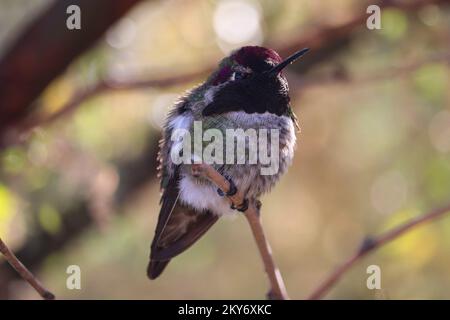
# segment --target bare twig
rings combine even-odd
[[[435,209],[421,216],[415,218],[404,224],[374,238],[366,238],[358,251],[346,261],[334,270],[322,283],[319,287],[315,289],[308,299],[313,300],[321,299],[337,282],[354,264],[371,252],[377,250],[382,246],[396,239],[405,233],[422,224],[436,219],[443,216],[445,214],[450,212],[450,203],[448,205]]]
[[[206,73],[210,68],[204,69],[181,75],[162,78],[136,79],[126,80],[104,79],[93,85],[87,88],[79,90],[67,103],[62,106],[55,112],[46,118],[35,118],[25,123],[19,131],[23,134],[32,129],[38,126],[48,124],[65,116],[71,113],[82,103],[98,95],[103,94],[109,91],[134,90],[145,88],[164,88],[191,81]]]
[[[42,285],[39,281],[20,261],[14,254],[0,238],[0,251],[4,256],[11,266],[19,273],[21,277],[29,283],[41,296],[43,298],[47,300],[52,300],[56,297]]]
[[[268,276],[270,282],[271,288],[268,294],[269,299],[285,300],[289,299],[281,274],[275,264],[272,255],[270,246],[265,236],[260,217],[258,206],[255,201],[250,201],[247,210],[245,210],[244,214],[249,224],[256,242],[264,264],[265,270]],[[211,166],[206,164],[192,164],[192,171],[194,175],[200,175],[204,176],[210,180],[226,194],[230,189],[230,182],[225,178]],[[228,197],[231,203],[236,207],[241,207],[245,198],[243,194],[238,190],[235,195]]]
[[[303,90],[313,87],[322,87],[328,85],[355,85],[359,86],[363,85],[372,84],[379,81],[390,80],[408,75],[425,65],[430,63],[443,62],[450,63],[450,47],[445,51],[436,53],[417,61],[406,63],[400,66],[395,66],[387,67],[382,71],[364,76],[356,76],[346,73],[345,70],[339,70],[328,75],[311,78],[302,78],[293,73],[289,73],[289,82],[291,86],[295,88],[299,87]]]

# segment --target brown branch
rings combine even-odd
[[[47,300],[52,300],[56,297],[42,285],[39,281],[25,266],[14,254],[0,238],[0,251],[4,256],[10,265],[18,272],[20,276],[32,286],[41,296],[43,298]]]
[[[271,253],[272,251],[268,242],[265,236],[260,217],[259,206],[256,201],[250,199],[248,207],[245,211],[244,214],[249,224],[256,242],[263,261],[264,266],[270,282],[271,288],[268,294],[268,299],[284,300],[289,299],[280,271],[276,266]],[[230,183],[218,172],[214,168],[207,164],[192,164],[192,174],[199,176],[203,176],[207,178],[215,184],[226,194],[230,189]],[[238,190],[235,195],[228,197],[231,204],[238,208],[242,206],[245,198],[243,194]]]
[[[413,1],[381,0],[376,1],[360,1],[358,10],[359,14],[356,14],[346,21],[335,26],[325,26],[304,34],[304,36],[294,40],[284,45],[273,46],[276,48],[280,48],[279,53],[282,55],[288,55],[300,48],[309,47],[312,51],[302,58],[302,63],[298,63],[296,67],[298,71],[303,72],[307,70],[313,65],[323,61],[327,61],[330,55],[329,50],[335,51],[347,43],[350,35],[366,26],[366,21],[369,16],[366,12],[367,5],[378,5],[382,10],[386,8],[395,8],[407,12],[413,12],[429,5],[448,4],[450,0],[417,0]],[[372,32],[366,28],[365,31]]]
[[[437,219],[450,212],[450,203],[448,205],[435,209],[421,216],[415,218],[406,223],[395,228],[377,237],[371,238],[367,238],[363,243],[359,250],[345,262],[339,266],[324,280],[320,286],[316,288],[308,298],[310,300],[315,300],[319,299],[325,295],[339,280],[352,266],[368,254],[378,249],[384,245],[398,238],[405,233],[422,224]]]
[[[405,65],[386,67],[383,71],[365,76],[354,76],[347,74],[345,70],[338,70],[328,75],[314,78],[302,78],[293,73],[289,73],[289,82],[293,88],[299,87],[303,90],[313,87],[322,87],[328,85],[363,85],[371,84],[377,82],[405,76],[415,71],[424,65],[435,62],[450,62],[450,47],[447,52],[442,52],[430,55],[430,56],[417,61],[404,64]]]
[[[73,95],[72,99],[62,106],[55,112],[46,118],[32,119],[25,123],[19,131],[21,134],[25,134],[37,126],[46,125],[72,113],[81,103],[94,97],[105,93],[109,91],[134,90],[145,88],[164,88],[188,82],[194,80],[200,76],[205,74],[210,68],[205,69],[177,76],[173,76],[164,78],[135,79],[127,80],[105,79],[100,81],[92,86],[85,89],[81,89]]]
[[[52,2],[48,9],[34,19],[23,31],[0,60],[0,109],[2,116],[0,120],[0,134],[3,134],[8,127],[13,127],[25,117],[32,109],[31,104],[41,93],[50,82],[65,70],[68,65],[79,55],[94,44],[104,33],[107,29],[141,0],[60,0]],[[82,17],[80,30],[69,30],[66,26],[66,20],[69,15],[65,12],[70,5],[79,5]]]

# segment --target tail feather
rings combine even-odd
[[[165,260],[161,261],[157,260],[150,260],[150,261],[147,268],[147,275],[149,279],[153,280],[157,278],[164,270],[170,261],[171,260]]]

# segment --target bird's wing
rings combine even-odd
[[[150,262],[148,268],[148,276],[152,279],[156,278],[163,271],[169,260],[187,249],[199,239],[219,218],[209,211],[200,212],[187,205],[180,203],[179,198],[180,166],[173,164],[170,160],[170,150],[172,146],[172,142],[170,138],[172,133],[172,128],[166,124],[163,138],[160,142],[160,150],[158,156],[159,165],[158,170],[161,181],[161,207],[153,241],[151,247]],[[181,100],[177,107],[172,110],[169,115],[168,122],[174,115],[179,114],[182,109],[186,109],[186,101]]]
[[[164,190],[161,200],[162,204],[154,237],[151,248],[150,262],[148,268],[148,274],[151,279],[156,278],[163,270],[169,260],[186,250],[193,244],[218,220],[218,216],[213,214],[209,211],[201,212],[179,202],[179,189],[178,184],[179,180],[178,169],[174,176]]]

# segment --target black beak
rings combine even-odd
[[[309,51],[309,48],[305,48],[298,51],[290,56],[267,72],[269,76],[275,76],[279,74],[284,68],[295,61],[299,58],[303,56],[305,53]]]

